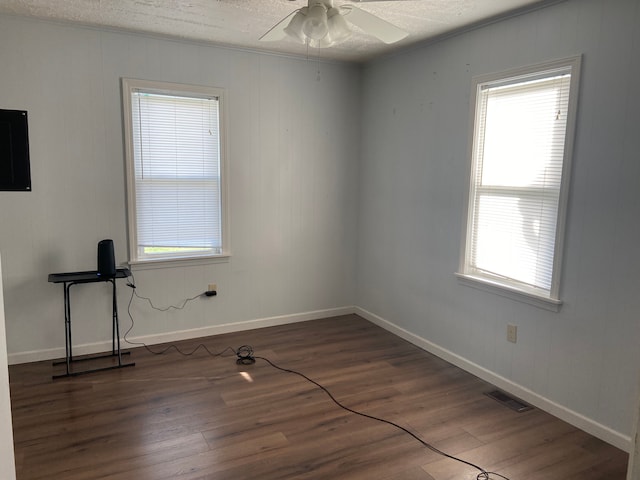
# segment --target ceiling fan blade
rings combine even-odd
[[[287,27],[292,16],[299,11],[299,9],[292,12],[279,22],[275,25],[259,38],[260,41],[278,41],[283,39],[287,37],[285,30],[286,26]]]
[[[344,13],[344,18],[349,22],[359,27],[367,33],[376,37],[387,44],[394,43],[408,36],[408,32],[370,13],[350,5],[343,5],[341,8]]]

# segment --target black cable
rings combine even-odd
[[[132,273],[132,282],[128,282],[127,285],[132,288],[132,293],[127,306],[127,312],[131,322],[131,325],[127,331],[123,334],[123,340],[130,345],[135,345],[144,347],[149,353],[156,355],[161,355],[172,349],[184,356],[191,356],[197,351],[202,348],[212,357],[219,357],[229,350],[237,355],[237,353],[233,348],[229,347],[218,353],[214,353],[209,350],[207,346],[201,343],[192,350],[188,352],[184,352],[175,344],[171,344],[161,350],[157,351],[151,348],[143,342],[137,342],[129,340],[127,336],[135,326],[135,323],[131,311],[131,307],[134,296],[148,301],[148,302],[153,309],[161,311],[167,311],[171,309],[182,310],[186,304],[198,297],[202,296],[202,294],[186,299],[181,306],[174,306],[172,305],[163,309],[155,307],[149,298],[138,295],[136,291],[135,280]]]
[[[481,472],[476,476],[476,480],[491,480],[492,477],[498,477],[504,480],[509,480],[509,478],[500,474],[494,472],[490,472],[477,465],[452,455],[446,453],[433,446],[408,429],[391,421],[378,417],[357,411],[346,406],[339,402],[326,387],[300,372],[278,366],[267,358],[259,356],[253,356],[253,350],[249,346],[250,352],[249,354],[252,359],[259,359],[264,361],[274,368],[280,371],[297,375],[316,386],[326,393],[333,402],[339,407],[351,413],[386,424],[390,425],[406,433],[422,444],[426,448],[442,456],[467,465]],[[237,352],[237,354],[240,360],[240,356]]]
[[[255,363],[255,358],[253,355],[253,351],[252,347],[247,345],[242,345],[244,346],[239,347],[237,351],[235,352],[237,357],[236,363],[240,365],[249,365]]]
[[[178,310],[182,310],[189,302],[194,300],[204,295],[205,294],[199,294],[189,298],[185,299],[182,304],[178,306],[174,305],[170,305],[165,308],[160,308],[155,306],[150,298],[139,295],[137,292],[135,284],[135,280],[132,273],[132,282],[128,282],[127,286],[131,287],[135,296],[139,298],[148,302],[152,309],[163,312],[165,312],[173,309]]]

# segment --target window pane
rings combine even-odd
[[[514,281],[534,286],[548,292],[551,286],[554,250],[555,226],[557,215],[557,202],[542,198],[532,198],[484,194],[479,197],[474,236],[477,240],[473,252],[472,264],[479,270]]]
[[[496,92],[490,90],[486,91],[484,144],[482,172],[482,185],[517,186],[542,186],[559,189],[561,174],[568,98],[560,93],[563,86],[563,77],[558,77],[543,84],[529,85],[529,89],[503,87]]]
[[[206,99],[153,95],[141,92],[133,92],[134,149],[136,161],[136,173],[138,178],[166,178],[185,177],[198,178],[205,177],[211,178],[219,176],[219,143],[218,120],[218,99]]]
[[[138,213],[138,241],[141,246],[151,246],[164,247],[175,246],[209,248],[221,249],[221,228],[216,220],[219,216],[220,207],[217,192],[219,188],[217,181],[192,181],[188,182],[168,181],[143,181],[137,183]]]

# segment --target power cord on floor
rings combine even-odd
[[[433,446],[408,429],[391,421],[378,417],[357,411],[346,406],[339,402],[326,387],[300,372],[291,369],[280,367],[265,357],[257,356],[253,356],[253,351],[250,347],[244,346],[250,350],[251,358],[263,360],[274,368],[280,371],[297,375],[316,386],[327,394],[332,401],[339,407],[353,414],[360,416],[392,426],[408,434],[428,449],[439,455],[467,465],[481,472],[476,476],[476,480],[490,480],[494,478],[500,478],[504,480],[509,480],[509,478],[500,474],[494,472],[490,472],[479,466],[455,456],[446,453]],[[238,362],[242,359],[238,351]],[[242,355],[247,355],[245,350]]]
[[[255,358],[253,355],[253,351],[252,347],[247,345],[242,345],[244,346],[239,347],[236,353],[237,358],[236,363],[240,365],[250,365],[255,363]]]
[[[219,357],[228,351],[233,352],[237,358],[236,363],[240,365],[250,365],[255,363],[258,358],[277,370],[299,376],[319,388],[340,408],[353,414],[389,425],[404,432],[412,437],[426,448],[439,455],[469,466],[479,471],[476,480],[491,480],[497,478],[505,480],[511,479],[495,472],[488,471],[480,466],[440,450],[427,442],[410,430],[394,422],[358,411],[344,405],[334,397],[332,393],[324,386],[299,371],[281,367],[265,357],[255,355],[252,347],[248,345],[242,345],[236,350],[229,346],[219,353],[212,353],[205,344],[200,344],[188,352],[184,352],[175,344],[171,344],[159,351],[152,349],[143,342],[135,342],[128,340],[127,336],[134,327],[135,323],[131,311],[131,306],[134,296],[148,301],[152,308],[161,311],[166,311],[170,309],[182,309],[190,301],[202,295],[185,300],[180,307],[172,306],[162,309],[156,308],[148,298],[137,295],[135,288],[135,281],[126,284],[133,289],[128,305],[127,311],[132,324],[122,338],[129,344],[141,346],[154,355],[161,355],[172,349],[184,356],[191,356],[202,347],[211,357]]]

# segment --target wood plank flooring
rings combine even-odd
[[[353,414],[336,406],[325,392],[296,374],[279,371],[259,357],[255,365],[239,366],[232,351],[213,358],[201,349],[187,358],[172,350],[156,356],[141,348],[131,349],[135,367],[51,381],[51,374],[59,372],[48,361],[9,367],[18,479],[198,480],[301,479],[434,480],[475,479],[480,471],[430,451],[408,434],[392,426]],[[354,315],[228,334],[177,343],[186,352],[201,342],[214,352],[251,344],[256,356],[265,357],[281,367],[299,371],[328,388],[333,396],[347,407],[397,423],[437,448],[513,480],[625,480],[627,454],[539,410],[516,413],[483,394],[492,386]]]

